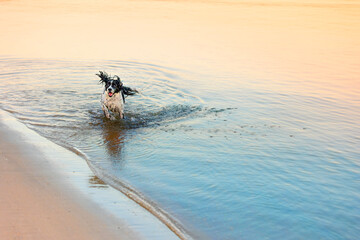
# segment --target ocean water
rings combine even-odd
[[[9,33],[0,39],[0,107],[9,112],[26,125],[57,144],[84,154],[98,176],[113,185],[125,185],[146,203],[154,207],[153,213],[162,212],[195,239],[357,239],[360,235],[360,88],[360,31],[360,3],[356,1],[289,1],[279,2],[265,1],[177,1],[57,1],[35,2],[25,1],[0,1],[0,28]],[[125,120],[110,121],[104,118],[100,105],[100,96],[103,89],[95,75],[100,69],[120,76],[125,85],[137,88],[140,94],[126,98]]]

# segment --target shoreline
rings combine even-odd
[[[98,180],[91,171],[85,160],[75,153],[61,147],[41,136],[21,123],[7,112],[0,110],[0,190],[1,194],[0,201],[0,239],[176,239],[179,238],[154,216],[118,191]]]

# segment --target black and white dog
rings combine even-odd
[[[105,115],[109,119],[114,120],[118,117],[123,120],[124,117],[124,113],[125,95],[133,95],[139,92],[135,89],[130,88],[124,86],[117,74],[112,77],[108,75],[105,71],[99,71],[99,74],[95,74],[100,77],[100,83],[105,85],[104,91],[102,95],[101,100],[102,109]]]

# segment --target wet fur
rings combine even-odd
[[[105,115],[109,119],[114,120],[117,118],[124,119],[124,112],[125,96],[129,95],[133,95],[139,91],[128,87],[123,86],[123,84],[118,76],[111,77],[105,72],[100,71],[99,74],[95,74],[100,77],[100,83],[105,84],[104,91],[101,97],[101,103],[102,109]],[[112,96],[109,95],[110,92]]]
[[[124,104],[123,99],[121,95],[121,93],[114,93],[112,97],[109,97],[109,96],[106,90],[104,90],[104,91],[101,98],[101,103],[102,109],[105,115],[108,119],[115,120],[118,116],[118,118],[123,119],[124,117]]]

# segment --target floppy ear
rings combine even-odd
[[[104,71],[99,71],[99,74],[95,74],[99,77],[100,77],[99,83],[105,83],[109,81],[109,77],[107,73]]]
[[[120,88],[121,86],[122,88],[123,84],[119,76],[115,75],[114,74],[114,78],[119,81]]]

